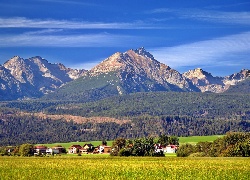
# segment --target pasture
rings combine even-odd
[[[47,179],[51,180],[64,179],[70,180],[83,179],[105,179],[109,180],[118,179],[185,179],[228,179],[232,180],[249,179],[250,175],[250,158],[187,158],[165,157],[158,158],[154,157],[122,157],[98,156],[91,155],[89,156],[74,156],[70,157],[66,156],[60,157],[41,157],[37,158],[33,157],[0,157],[0,179],[6,180],[19,179],[29,180],[30,179]]]
[[[182,144],[188,143],[193,144],[195,144],[199,142],[207,142],[205,141],[211,142],[217,139],[218,138],[225,136],[223,135],[213,135],[211,136],[195,136],[183,137],[179,137],[179,143]],[[87,143],[92,143],[95,147],[102,144],[102,141],[90,141],[86,142],[71,142],[63,143],[61,142],[49,144],[41,144],[50,147],[57,146],[55,145],[60,145],[66,148],[67,149],[72,145],[77,144],[81,145],[81,146]],[[112,142],[114,141],[107,141],[107,145],[112,146]]]
[[[212,142],[218,138],[221,138],[225,135],[213,135],[209,136],[195,136],[183,137],[179,137],[179,143],[182,144],[188,143],[193,144],[197,144],[199,142]]]
[[[95,147],[102,144],[102,141],[86,141],[84,142],[72,142],[60,143],[62,142],[58,143],[44,144],[40,144],[38,145],[42,145],[50,147],[53,147],[57,145],[60,145],[66,148],[67,149],[72,145],[79,145],[84,146],[82,145],[90,143],[93,144]],[[112,146],[112,142],[114,141],[107,141],[107,145],[110,146]]]

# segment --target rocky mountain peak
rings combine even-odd
[[[235,73],[228,77],[230,79],[237,79],[238,80],[248,78],[250,75],[250,70],[244,69],[242,69],[239,73]]]
[[[26,83],[27,79],[33,78],[32,77],[32,71],[28,65],[27,66],[26,60],[18,56],[14,56],[14,57],[7,61],[3,66],[10,71],[11,75],[20,82],[22,83]]]
[[[90,76],[97,76],[100,74],[111,72],[115,72],[117,76],[123,84],[133,83],[135,87],[145,83],[145,81],[151,81],[160,86],[169,89],[178,89],[178,90],[182,89],[189,88],[189,82],[186,81],[179,72],[175,70],[170,68],[170,67],[155,60],[153,56],[142,47],[138,49],[134,50],[132,49],[127,51],[123,53],[116,53],[106,59],[89,71]],[[148,86],[143,88],[147,89],[147,92],[151,90],[153,86],[147,85]]]
[[[223,92],[225,87],[224,88],[225,84],[223,82],[223,78],[219,77],[214,77],[209,73],[200,68],[197,68],[193,70],[189,70],[188,72],[183,73],[183,76],[188,79],[197,87],[202,91],[200,92],[207,92],[205,91],[212,92]]]
[[[204,79],[210,77],[214,77],[209,73],[200,68],[197,68],[193,70],[190,70],[187,72],[183,74],[186,78],[191,79]]]
[[[5,68],[12,67],[23,64],[24,63],[24,59],[18,56],[14,56],[14,57],[4,63],[3,65]]]
[[[12,88],[19,92],[19,95],[10,94],[10,96],[14,96],[19,98],[28,97],[38,97],[44,94],[51,92],[60,87],[64,84],[68,82],[83,76],[86,71],[84,70],[76,70],[67,68],[62,64],[51,64],[45,59],[39,56],[36,56],[28,59],[24,59],[18,56],[15,56],[3,64],[2,69],[0,72],[0,90],[4,94],[7,90]],[[16,94],[17,92],[12,91]]]
[[[240,82],[244,80],[249,77],[250,77],[250,70],[246,69],[242,69],[240,72],[232,74],[233,75],[227,76],[224,78],[224,83],[227,85],[235,85]]]
[[[103,73],[112,72],[112,71],[116,71],[122,67],[120,66],[123,66],[122,60],[123,58],[123,54],[119,52],[117,52],[111,56],[103,61],[99,64],[97,65],[88,72],[93,76]]]
[[[57,64],[61,71],[62,70],[66,70],[70,68],[66,68],[66,66],[61,63],[59,63]]]
[[[147,51],[146,50],[144,47],[143,47],[133,50],[134,52],[142,56],[152,59],[154,59],[154,56]]]
[[[157,65],[159,70],[160,63],[154,59],[153,55],[146,51],[144,47],[142,47],[135,50],[132,49],[127,51],[123,53],[119,52],[117,52],[109,57],[93,68],[89,71],[90,74],[95,76],[96,75],[103,73],[111,72],[128,69],[134,68],[138,70],[139,71],[141,71],[137,69],[141,69],[150,68]]]

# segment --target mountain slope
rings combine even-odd
[[[228,90],[227,89],[226,93],[250,93],[250,78],[245,79],[247,80],[242,81],[237,84],[233,86],[230,86]]]
[[[75,70],[68,68],[61,64],[52,64],[38,56],[33,58],[25,59],[15,56],[6,62],[1,66],[0,79],[0,88],[1,94],[5,94],[1,100],[11,100],[21,98],[27,98],[40,97],[45,94],[53,91],[58,88],[62,85],[77,78],[81,76],[85,73],[85,70]]]
[[[248,70],[242,70],[238,73],[233,74],[229,76],[223,77],[215,77],[213,76],[209,73],[199,68],[196,69],[192,70],[191,70],[185,73],[183,73],[183,76],[190,80],[193,84],[195,86],[200,89],[201,92],[208,92],[221,93],[226,91],[227,89],[236,85],[240,82],[245,81],[250,75],[250,71]]]
[[[187,91],[200,91],[192,83],[188,81],[177,71],[164,64],[161,63],[154,59],[154,57],[143,48],[141,48],[134,50],[130,50],[124,53],[116,53],[109,57],[86,73],[86,75],[72,82],[67,84],[53,93],[46,96],[45,99],[58,99],[73,100],[75,99],[83,101],[95,100],[116,95],[126,94],[138,92],[170,91],[184,92]]]
[[[162,63],[161,63],[154,59],[154,57],[142,47],[138,49],[134,50],[130,50],[124,53],[117,53],[105,60],[100,64],[89,71],[90,75],[95,76],[101,72],[105,72],[116,71],[117,75],[125,85],[127,81],[132,82],[139,85],[144,83],[143,78],[145,78],[156,82],[154,83],[159,84],[168,90],[177,91],[192,91],[194,87],[190,88],[189,82],[184,78],[182,76],[179,72]],[[155,85],[151,84],[147,84],[147,89],[144,91],[151,91],[151,88]]]
[[[11,73],[10,70],[6,69],[4,66],[0,66],[0,100],[4,100],[15,99],[19,98],[21,96],[26,96],[29,92],[29,88],[24,84],[23,84],[14,78]],[[35,93],[30,95],[37,95],[39,96],[41,94],[37,94]]]

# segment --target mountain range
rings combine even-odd
[[[143,47],[135,50],[131,49],[123,53],[118,52],[109,57],[90,70],[79,70],[68,68],[61,63],[55,64],[51,64],[46,60],[38,56],[27,59],[15,56],[0,66],[0,100],[11,100],[33,98],[39,98],[59,100],[75,100],[88,101],[100,99],[116,95],[128,94],[138,92],[152,92],[157,91],[180,92],[208,92],[219,93],[240,91],[237,85],[242,84],[247,87],[250,70],[244,69],[237,73],[223,77],[214,77],[209,73],[199,68],[186,72],[182,74],[166,65],[158,61],[148,52]],[[234,88],[234,90],[229,89]]]

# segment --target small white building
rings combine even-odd
[[[47,148],[46,150],[46,154],[52,154],[50,155],[55,154],[59,154],[59,149],[51,148]]]
[[[97,149],[96,147],[93,153],[96,154],[94,153],[98,153],[103,154],[101,153],[107,154],[111,152],[111,146],[101,145],[102,146],[98,146]]]
[[[167,146],[163,149],[164,153],[176,153],[176,152],[178,148],[178,146],[174,145],[169,145]]]
[[[155,144],[155,152],[158,153],[162,152],[163,150],[163,146],[162,148],[161,144]]]

